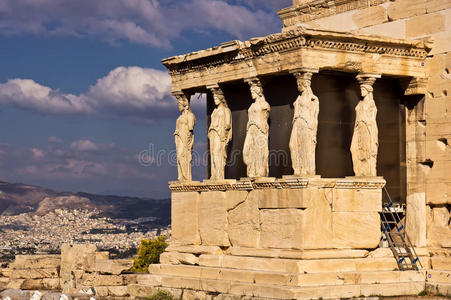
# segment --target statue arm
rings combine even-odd
[[[194,142],[194,128],[196,121],[195,115],[191,112],[188,121],[188,127],[190,132],[189,145],[189,149],[191,150],[193,146]]]
[[[269,104],[268,101],[267,103],[265,99],[265,104],[264,109],[269,113],[271,109]]]
[[[189,130],[192,131],[194,130],[194,128],[196,121],[195,115],[192,113],[190,113],[190,118],[189,116],[188,122]]]
[[[226,126],[227,138],[227,142],[229,142],[232,138],[232,118],[231,111],[229,110],[227,110],[226,117]]]

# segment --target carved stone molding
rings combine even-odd
[[[400,79],[400,83],[404,90],[404,95],[408,96],[409,95],[422,95],[426,94],[427,90],[427,85],[428,79],[426,78],[420,78],[416,77],[414,78],[406,78]]]
[[[329,178],[325,179],[313,177],[297,177],[291,176],[287,178],[277,179],[272,179],[268,178],[267,180],[257,179],[227,180],[223,182],[214,182],[208,181],[200,182],[196,181],[188,182],[179,182],[177,181],[169,182],[169,187],[172,192],[199,192],[220,191],[241,190],[245,190],[249,191],[253,190],[270,189],[298,189],[307,188],[311,186],[327,188],[354,189],[380,189],[384,187],[387,182],[381,177],[369,177],[367,178],[351,177],[336,179]]]
[[[348,177],[344,179],[338,179],[336,182],[335,186],[336,188],[347,189],[357,189],[355,188],[364,189],[379,189],[383,188],[386,184],[386,180],[381,177],[365,178],[352,177]]]
[[[162,62],[168,69],[171,75],[178,74],[182,74],[188,71],[202,70],[213,68],[219,65],[255,59],[259,57],[274,53],[281,53],[285,51],[291,51],[299,49],[314,49],[333,50],[341,52],[376,54],[384,54],[399,57],[410,57],[414,58],[425,59],[429,50],[423,42],[402,40],[370,36],[360,36],[348,33],[344,33],[312,29],[300,27],[282,33],[274,34],[261,38],[255,38],[245,42],[235,41],[213,48],[184,55],[177,56],[165,59]]]

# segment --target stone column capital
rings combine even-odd
[[[172,92],[172,95],[176,98],[179,105],[181,105],[185,106],[189,108],[190,106],[190,101],[191,95],[186,93],[182,91],[178,91],[176,92]]]
[[[261,84],[261,81],[259,77],[254,76],[254,77],[245,78],[244,81],[245,83],[249,83],[249,84],[253,82],[260,82]]]
[[[190,97],[195,93],[191,92],[188,92],[181,90],[177,91],[172,91],[172,95],[177,98],[182,97],[186,97],[189,101]]]
[[[213,85],[208,85],[207,88],[209,90],[212,92],[213,96],[224,96],[223,89],[222,91],[221,87],[217,84]]]
[[[289,73],[294,75],[297,76],[297,74],[309,73],[314,74],[319,73],[319,69],[318,68],[302,67],[300,68],[291,69],[290,68]]]
[[[369,73],[359,73],[356,77],[356,78],[359,82],[361,84],[365,83],[373,85],[376,80],[376,79],[381,78],[381,74]]]
[[[171,94],[175,97],[183,95],[184,95],[186,94],[182,91],[181,90],[177,91],[172,91]]]
[[[358,78],[381,78],[381,74],[373,73],[360,73],[355,77]]]
[[[205,87],[209,90],[220,89],[220,87],[218,83],[214,83],[216,84],[210,84]]]
[[[381,78],[381,75],[379,74],[367,73],[361,73],[356,76],[356,77],[361,87],[365,86],[371,88],[372,90],[372,87],[374,84],[376,80],[376,79]]]
[[[319,71],[318,69],[306,68],[298,68],[296,69],[290,70],[290,72],[296,79],[299,92],[302,94],[305,89],[307,88],[311,88],[311,80],[314,73],[318,73]]]

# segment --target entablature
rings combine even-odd
[[[301,26],[282,33],[274,34],[261,38],[254,38],[246,42],[234,41],[224,43],[217,47],[169,58],[163,60],[163,64],[167,67],[172,78],[174,92],[184,90],[205,88],[206,86],[245,79],[258,76],[269,76],[279,73],[292,73],[294,69],[307,68],[322,70],[331,70],[352,73],[372,73],[387,76],[409,78],[425,78],[425,71],[424,62],[430,49],[429,45],[421,41],[414,41],[366,35],[358,35],[349,33],[314,29]]]

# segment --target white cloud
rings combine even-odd
[[[174,106],[173,99],[169,99],[171,92],[171,81],[169,75],[165,72],[153,69],[145,69],[138,67],[118,67],[110,72],[107,76],[102,78],[97,81],[96,85],[92,86],[87,94],[82,96],[91,106],[96,108],[123,109],[147,109],[157,107],[165,107]]]
[[[44,157],[44,152],[42,150],[35,148],[31,148],[30,150],[32,153],[34,159],[37,160],[38,160]]]
[[[29,79],[17,79],[9,79],[6,83],[0,83],[0,103],[9,104],[22,108],[34,110],[39,112],[54,113],[87,113],[91,111],[90,107],[77,96],[70,94],[63,94],[57,90],[53,90],[50,88],[39,84]]]
[[[148,121],[174,115],[177,111],[176,101],[171,95],[171,81],[169,76],[166,72],[150,68],[130,67],[117,67],[104,77],[98,79],[95,85],[91,86],[87,92],[79,95],[66,94],[42,85],[30,79],[12,79],[0,84],[0,104],[5,104],[24,109],[53,114],[94,114],[109,115]]]
[[[200,29],[205,30],[212,28],[226,32],[239,38],[270,33],[280,29],[280,23],[274,9],[285,7],[288,0],[270,0],[266,1],[246,0],[100,0],[93,1],[89,0],[0,0],[0,34],[7,35],[29,34],[44,35],[77,36],[75,37],[93,36],[114,43],[122,40],[159,47],[169,47],[172,41],[181,35],[184,30]]]
[[[114,144],[105,144],[92,142],[91,140],[77,140],[73,142],[72,142],[70,146],[70,149],[76,151],[84,152],[93,151],[102,151],[114,148]]]

